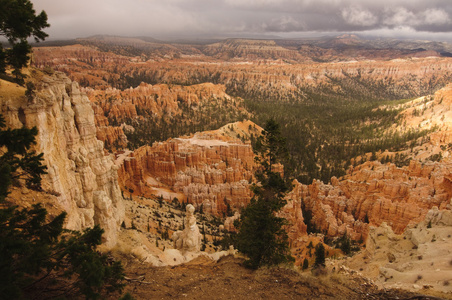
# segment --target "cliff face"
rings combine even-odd
[[[188,138],[182,138],[172,139],[165,142],[155,143],[152,147],[144,146],[134,151],[132,155],[124,160],[119,171],[121,184],[131,189],[137,194],[154,194],[161,195],[168,200],[173,197],[170,193],[163,193],[162,189],[172,190],[182,195],[182,199],[178,196],[180,202],[184,201],[192,204],[198,208],[202,205],[205,212],[217,214],[240,208],[246,205],[251,197],[249,185],[253,177],[254,155],[251,145],[217,132],[202,132]]]
[[[117,169],[111,157],[104,154],[103,143],[96,139],[96,128],[94,120],[94,114],[87,96],[81,92],[77,83],[72,81],[61,73],[56,73],[51,76],[45,76],[34,71],[34,77],[40,77],[35,80],[36,89],[33,96],[27,100],[23,90],[21,97],[2,95],[1,110],[7,121],[7,126],[15,128],[25,126],[38,128],[36,151],[44,153],[44,163],[47,167],[48,174],[43,176],[43,189],[59,196],[57,205],[68,213],[66,228],[78,230],[98,224],[105,230],[103,237],[105,243],[109,248],[115,244],[120,223],[124,217],[123,201],[117,179]]]

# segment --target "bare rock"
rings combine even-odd
[[[193,252],[195,253],[200,252],[202,235],[200,234],[198,226],[196,223],[196,219],[194,215],[195,209],[193,205],[190,204],[186,206],[185,227],[184,231],[177,231],[173,233],[172,239],[174,244],[174,248],[181,251],[182,253],[189,252]]]
[[[112,158],[104,155],[103,143],[96,139],[96,128],[94,120],[94,114],[87,96],[81,92],[77,83],[73,82],[62,73],[57,72],[52,76],[45,76],[35,83],[37,89],[33,101],[28,101],[25,97],[9,99],[2,104],[1,111],[5,117],[9,126],[15,128],[25,126],[30,128],[36,126],[38,130],[36,152],[44,154],[44,163],[47,167],[48,174],[43,176],[43,188],[58,195],[58,201],[57,205],[67,212],[67,222],[65,226],[70,229],[79,230],[98,224],[102,226],[106,233],[104,237],[106,245],[111,248],[116,242],[116,233],[124,216],[124,210],[116,173]]]

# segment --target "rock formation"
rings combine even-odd
[[[296,189],[293,189],[286,197],[287,203],[278,213],[279,217],[284,217],[288,221],[288,225],[286,225],[286,231],[288,235],[290,247],[292,248],[296,248],[300,247],[303,239],[307,234],[307,227],[304,221],[302,210],[302,203],[301,198],[296,196]],[[295,186],[299,182],[294,181]]]
[[[199,231],[198,225],[196,223],[196,219],[194,215],[195,209],[193,205],[190,204],[186,206],[186,214],[184,223],[185,227],[184,231],[177,231],[173,233],[172,239],[174,244],[174,248],[179,250],[183,252],[199,252],[201,247],[201,242],[202,236]]]
[[[199,209],[203,205],[204,212],[219,214],[238,209],[246,205],[251,197],[252,193],[249,189],[249,185],[253,178],[254,154],[250,145],[225,134],[229,132],[226,126],[216,132],[206,132],[198,133],[191,137],[172,139],[165,142],[155,143],[152,147],[146,146],[137,149],[120,167],[119,174],[121,185],[131,188],[137,194],[159,194],[158,189],[165,188],[184,194],[183,199],[177,199],[192,204]],[[243,123],[237,123],[233,126],[247,128],[252,123],[248,121]],[[173,200],[166,196],[162,194],[168,200]]]
[[[42,47],[34,49],[34,62],[39,67],[49,66],[68,73],[73,79],[85,82],[91,87],[102,89],[120,84],[124,89],[139,85],[140,81],[151,82],[162,82],[187,85],[209,81],[226,85],[234,89],[238,87],[248,92],[267,91],[269,96],[281,92],[284,96],[291,95],[301,85],[316,87],[328,82],[328,78],[344,79],[360,77],[358,81],[386,85],[401,96],[405,93],[411,96],[418,95],[419,82],[431,86],[443,85],[450,77],[451,59],[444,57],[438,57],[436,52],[429,53],[437,56],[417,57],[419,53],[390,49],[368,50],[336,51],[315,46],[301,45],[297,51],[273,41],[235,39],[209,45],[204,48],[205,55],[200,54],[195,57],[188,56],[175,60],[171,57],[162,57],[161,53],[152,53],[152,59],[143,62],[140,57],[129,57],[101,51],[87,46],[76,45],[61,47]],[[86,71],[82,63],[95,65],[97,69]],[[126,77],[135,77],[133,83],[123,82]]]
[[[150,122],[157,127],[155,131],[147,133],[154,135],[157,140],[159,135],[167,136],[163,132],[177,118],[178,124],[185,129],[202,122],[202,126],[208,126],[210,122],[217,122],[216,117],[204,115],[205,110],[210,111],[214,106],[218,117],[230,110],[238,114],[243,110],[237,108],[238,100],[226,94],[224,85],[206,83],[189,86],[158,84],[153,85],[141,83],[138,87],[122,90],[111,88],[103,90],[98,90],[88,87],[81,90],[86,92],[95,113],[95,121],[97,129],[97,138],[105,143],[106,149],[115,150],[127,147],[127,139],[123,130],[132,131],[136,130],[133,126],[139,126],[143,123]],[[197,111],[201,116],[195,121],[191,115]]]
[[[320,230],[330,236],[340,236],[346,232],[355,240],[363,239],[367,236],[369,225],[378,226],[385,222],[397,233],[403,232],[408,225],[420,222],[431,208],[435,206],[444,208],[448,205],[452,195],[450,185],[450,170],[452,162],[449,158],[439,163],[431,162],[423,163],[412,161],[408,167],[397,168],[394,164],[382,164],[378,162],[368,162],[349,170],[349,174],[340,181],[333,177],[330,185],[315,180],[311,185],[302,185],[297,182],[291,196],[302,201],[302,208],[312,214],[312,222]]]
[[[452,62],[450,58],[438,56],[437,52],[378,47],[371,49],[358,49],[348,52],[341,47],[331,49],[321,48],[322,41],[314,46],[298,44],[294,41],[253,41],[240,39],[226,41],[196,48],[187,46],[188,52],[178,46],[172,46],[171,53],[165,56],[158,50],[153,50],[141,57],[128,57],[79,45],[56,48],[37,48],[34,55],[36,65],[58,68],[88,84],[93,89],[87,89],[95,112],[99,138],[112,145],[122,134],[119,129],[105,129],[115,120],[120,123],[122,117],[141,119],[144,108],[158,117],[177,115],[188,103],[195,110],[201,98],[224,97],[225,87],[239,95],[262,96],[275,100],[303,99],[305,89],[327,88],[333,91],[359,90],[369,84],[376,88],[368,89],[370,93],[386,90],[393,97],[406,98],[436,90],[450,80]],[[450,163],[444,160],[441,164],[413,162],[409,167],[398,168],[391,164],[368,163],[354,168],[341,180],[333,178],[330,185],[316,181],[307,186],[296,183],[294,190],[289,196],[288,211],[281,212],[294,220],[293,234],[294,240],[306,229],[304,223],[311,222],[329,236],[343,235],[346,231],[354,240],[365,239],[370,225],[378,225],[385,221],[398,234],[408,226],[422,219],[432,206],[443,207],[452,194],[452,178],[448,170]],[[204,133],[188,138],[174,139],[141,148],[125,159],[119,170],[120,184],[137,195],[158,194],[171,201],[176,197],[208,212],[221,215],[230,208],[234,210],[246,204],[251,196],[248,186],[252,176],[252,152],[249,144],[227,141]],[[430,128],[440,123],[450,126],[450,95],[444,91],[435,96],[435,100],[421,105],[425,115],[407,120],[407,128]],[[429,148],[439,153],[441,147],[452,141],[452,134],[447,130],[430,135]],[[344,37],[331,42],[341,45],[351,45],[358,42],[355,37]],[[312,214],[312,220],[302,216],[299,206]],[[416,159],[425,160],[426,152],[421,151]],[[95,68],[87,70],[83,63],[95,64]],[[169,84],[139,84],[143,82],[165,82]],[[433,107],[431,102],[441,102],[442,106]],[[311,63],[319,58],[325,63]],[[413,115],[414,106],[406,115]]]
[[[59,196],[57,205],[68,213],[66,227],[70,229],[78,230],[98,224],[105,230],[103,238],[107,246],[112,247],[116,242],[116,235],[124,215],[123,201],[117,179],[117,169],[111,157],[104,154],[103,143],[96,139],[96,129],[94,121],[94,114],[87,96],[81,92],[77,83],[72,81],[62,73],[57,72],[51,76],[44,75],[36,71],[32,71],[35,81],[36,89],[33,97],[25,97],[25,90],[21,90],[21,95],[8,94],[1,97],[1,112],[5,117],[8,126],[13,128],[37,126],[38,130],[36,151],[44,154],[44,163],[47,167],[48,174],[43,176],[43,189]]]

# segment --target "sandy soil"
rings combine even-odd
[[[171,267],[149,267],[149,265],[123,261],[126,266],[128,282],[125,292],[129,292],[137,299],[350,299],[436,299],[421,297],[417,294],[396,290],[380,290],[364,278],[345,276],[339,274],[314,276],[309,271],[301,273],[289,268],[265,268],[254,271],[242,267],[243,259],[227,256],[215,262],[203,257],[194,260],[187,264]]]

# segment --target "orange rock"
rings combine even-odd
[[[413,160],[408,167],[398,168],[391,164],[382,165],[378,162],[368,162],[355,168],[346,176],[342,180],[332,179],[333,185],[327,185],[317,181],[308,186],[296,183],[291,198],[301,198],[304,206],[313,213],[313,221],[320,230],[331,236],[338,236],[347,232],[353,239],[358,240],[367,236],[370,225],[378,226],[385,221],[397,233],[401,233],[408,226],[422,220],[430,208],[435,206],[443,208],[449,204],[452,194],[450,169],[452,165],[452,160],[444,160],[440,163],[429,162],[422,164]]]
[[[215,214],[225,214],[229,209],[236,210],[247,205],[252,195],[248,184],[253,180],[254,154],[250,145],[239,140],[223,136],[219,133],[206,132],[197,134],[188,138],[179,138],[157,143],[152,146],[143,146],[136,150],[122,165],[119,170],[119,180],[121,185],[133,188],[138,194],[156,193],[155,188],[164,187],[184,194],[187,201],[197,207],[203,206],[203,211]]]

